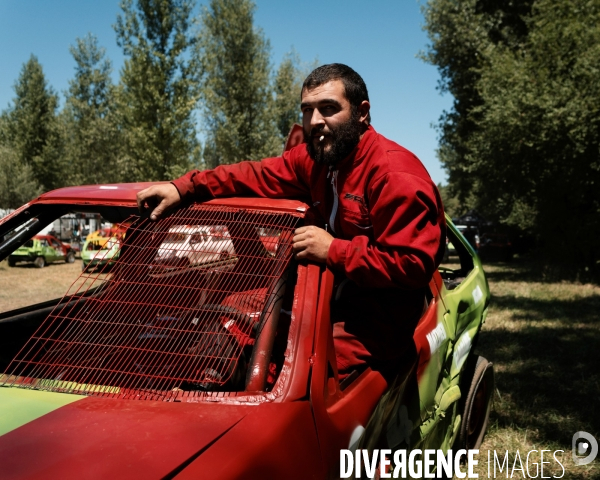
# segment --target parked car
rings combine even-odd
[[[233,244],[226,226],[192,225],[178,225],[170,228],[166,237],[158,249],[152,267],[158,267],[197,266],[202,264],[225,260],[229,259],[235,252]]]
[[[64,243],[52,235],[36,235],[28,240],[21,246],[10,254],[7,261],[9,266],[13,267],[18,263],[24,262],[27,263],[33,263],[35,267],[42,268],[50,263],[61,261],[72,264],[75,260],[75,250],[71,248],[70,244]]]
[[[106,238],[104,237],[100,238],[94,237],[86,240],[81,251],[82,269],[103,267],[107,265],[112,265],[118,258],[120,253],[121,243],[124,237],[124,233],[122,234]]]
[[[291,250],[292,232],[303,223],[308,206],[298,201],[257,198],[226,198],[188,206],[155,223],[138,216],[135,196],[147,184],[71,187],[44,194],[0,221],[0,235],[17,232],[0,245],[1,260],[63,212],[97,212],[110,222],[131,222],[109,276],[82,274],[81,286],[61,299],[0,314],[0,392],[0,457],[3,479],[42,478],[138,478],[299,479],[336,477],[339,473],[341,448],[441,449],[478,448],[486,431],[493,389],[493,365],[472,351],[487,313],[490,293],[478,256],[450,223],[449,237],[460,259],[458,269],[439,268],[429,284],[427,305],[413,335],[418,358],[402,366],[391,388],[379,371],[359,370],[339,381],[329,311],[334,275],[325,265],[293,260]],[[233,245],[229,261],[199,262],[194,266],[174,264],[171,268],[154,268],[159,251],[171,243],[173,233],[209,233],[211,228],[228,234],[222,245]],[[189,238],[184,239],[188,258],[196,254]]]

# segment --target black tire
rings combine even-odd
[[[44,257],[43,256],[37,256],[33,263],[35,267],[38,268],[43,268],[46,266],[46,262]]]
[[[462,384],[465,388],[463,392],[467,391],[463,405],[461,425],[457,441],[456,448],[465,449],[479,449],[484,437],[488,425],[494,388],[494,379],[493,364],[482,357],[478,356],[470,356],[464,375],[466,375]]]
[[[16,259],[10,256],[9,256],[7,260],[9,268],[10,267],[15,267],[16,263]]]
[[[69,251],[66,257],[65,262],[71,264],[75,262],[75,256],[74,252],[71,251],[70,253]]]

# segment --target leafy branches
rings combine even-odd
[[[118,97],[118,105],[122,129],[126,138],[122,161],[123,175],[129,181],[166,180],[183,173],[198,162],[199,146],[193,120],[193,112],[198,100],[198,65],[194,58],[189,56],[189,48],[196,42],[190,32],[192,5],[190,0],[138,0],[135,7],[132,0],[122,0],[123,15],[118,17],[115,27],[118,42],[127,57],[121,73],[121,86]]]
[[[548,258],[569,262],[588,270],[599,269],[600,254],[594,244],[600,233],[600,155],[600,86],[597,81],[600,70],[600,5],[582,0],[520,2],[435,0],[429,2],[426,12],[427,26],[432,43],[426,59],[438,66],[443,77],[443,86],[455,96],[454,110],[443,117],[440,124],[442,136],[440,157],[450,175],[450,187],[464,198],[471,197],[474,207],[499,221],[520,227],[536,235]]]

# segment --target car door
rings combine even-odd
[[[376,405],[388,385],[380,373],[367,369],[355,377],[341,383],[338,381],[337,363],[333,343],[333,337],[330,316],[330,304],[334,281],[332,272],[328,269],[323,269],[320,282],[316,321],[316,328],[312,359],[313,363],[310,390],[310,396],[322,454],[326,464],[339,467],[340,449],[348,449],[358,438],[363,431]]]
[[[57,239],[50,237],[49,240],[49,245],[52,252],[52,259],[48,258],[47,257],[47,261],[50,262],[64,260],[66,256],[66,254],[62,245]]]

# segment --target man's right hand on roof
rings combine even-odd
[[[168,210],[178,206],[181,202],[181,197],[176,187],[171,183],[163,183],[165,184],[154,185],[137,193],[137,203],[141,214],[147,209],[151,209],[150,220],[155,221],[163,217]]]

